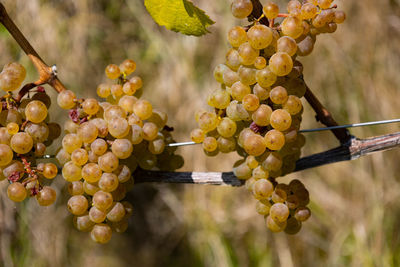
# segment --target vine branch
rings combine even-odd
[[[36,86],[44,84],[48,84],[54,88],[58,93],[67,89],[56,76],[53,71],[51,67],[46,64],[32,46],[9,16],[3,4],[0,2],[0,21],[16,41],[21,48],[27,55],[33,63],[39,74],[39,78],[35,83],[29,84],[25,87],[30,89]],[[21,94],[17,97],[19,98],[23,97],[22,93],[25,91],[21,90]]]
[[[296,163],[296,167],[295,172],[343,161],[354,160],[374,152],[389,150],[400,146],[400,132],[363,139],[359,139],[354,137],[347,143],[333,149],[326,151],[301,158]],[[138,169],[133,175],[136,183],[147,183],[151,182],[162,183],[179,183],[198,184],[221,185],[240,186],[244,184],[244,180],[238,180],[232,172],[175,172],[149,171]]]

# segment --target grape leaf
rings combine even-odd
[[[156,23],[167,28],[167,29],[187,35],[191,35],[200,36],[205,34],[208,32],[207,27],[215,23],[214,21],[210,19],[208,15],[206,15],[204,11],[196,7],[191,1],[185,0],[145,0],[144,3],[146,8]]]

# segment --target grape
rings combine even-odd
[[[104,110],[104,120],[108,122],[110,122],[118,118],[126,118],[126,112],[122,107],[115,105],[111,105]]]
[[[282,203],[286,201],[287,197],[287,192],[286,194],[285,190],[279,188],[275,188],[275,189],[271,197],[271,200],[275,203]]]
[[[117,176],[120,183],[124,183],[130,180],[131,176],[131,170],[125,165],[119,165],[118,169],[115,171],[114,172]],[[132,165],[130,165],[132,169]]]
[[[121,97],[118,103],[119,106],[123,108],[126,112],[132,113],[133,111],[133,106],[137,100],[137,98],[133,96],[125,95]],[[134,115],[133,113],[132,115]]]
[[[271,204],[267,201],[260,202],[262,201],[257,201],[256,205],[256,209],[257,213],[259,213],[261,215],[268,215],[270,210]]]
[[[260,56],[258,56],[255,60],[254,64],[255,68],[259,70],[265,68],[266,66],[266,59],[264,57]]]
[[[245,42],[239,46],[238,50],[240,57],[241,63],[244,65],[252,65],[255,61],[256,59],[259,55],[259,50],[253,48],[249,42]]]
[[[81,195],[74,195],[68,200],[67,207],[70,213],[71,213],[74,215],[82,215],[87,211],[88,207],[88,202],[85,196]]]
[[[86,181],[84,181],[83,184],[84,192],[88,195],[93,196],[96,192],[100,191],[100,188],[95,184],[89,183]]]
[[[13,122],[19,124],[17,125],[21,125],[22,121],[22,117],[20,113],[17,110],[13,109],[8,109],[10,110],[5,110],[1,111],[0,116],[0,124],[3,126],[7,126],[7,124]]]
[[[231,5],[231,11],[234,17],[238,18],[239,19],[243,19],[250,15],[253,9],[253,6],[251,0],[234,0]]]
[[[273,19],[277,17],[279,13],[279,7],[275,3],[269,2],[264,5],[263,10],[264,15],[269,19]]]
[[[157,137],[158,133],[158,129],[157,125],[151,122],[145,122],[142,128],[143,132],[143,139],[148,140],[146,141],[151,141],[155,139]]]
[[[290,114],[285,110],[281,109],[276,109],[278,110],[273,111],[271,115],[270,120],[271,126],[275,129],[279,131],[284,131],[288,129],[289,129],[290,126],[292,121]]]
[[[82,215],[80,216],[75,216],[74,219],[74,225],[78,230],[84,232],[90,232],[95,224],[90,219],[88,215]]]
[[[294,39],[296,39],[301,36],[303,32],[302,21],[298,17],[294,17],[290,16],[286,18],[285,18],[281,24],[282,33],[287,36],[289,36],[293,38]]]
[[[262,87],[257,83],[253,88],[253,94],[257,96],[261,102],[262,101],[265,100],[269,98],[269,90],[266,89]]]
[[[131,125],[136,125],[140,127],[143,127],[144,123],[143,122],[139,117],[134,114],[131,114],[128,118],[128,124]]]
[[[267,105],[263,104],[261,104],[257,110],[252,114],[252,119],[254,122],[255,123],[260,126],[266,126],[270,124],[270,118],[272,113],[272,109]]]
[[[297,46],[296,41],[292,38],[288,36],[283,36],[277,40],[277,52],[284,52],[288,54],[289,56],[293,56],[296,52],[297,50]]]
[[[31,136],[28,133],[20,132],[12,136],[10,144],[12,150],[19,154],[25,154],[29,152],[32,149],[33,145],[33,140]]]
[[[249,179],[251,176],[252,171],[245,162],[241,161],[238,161],[238,162],[234,164],[233,171],[234,175],[239,179]]]
[[[71,153],[82,146],[82,141],[80,137],[76,134],[68,134],[66,135],[65,135],[62,141],[62,146],[65,151],[69,153]]]
[[[306,20],[314,18],[316,16],[317,12],[318,11],[316,6],[314,4],[310,3],[305,3],[301,8],[301,13],[302,19]]]
[[[226,138],[232,137],[235,134],[237,127],[236,123],[232,120],[226,117],[222,119],[217,127],[217,130],[220,135]]]
[[[272,70],[269,66],[266,67],[256,72],[256,80],[259,86],[266,88],[270,87],[272,85],[276,82],[277,76]]]
[[[150,102],[146,100],[139,100],[134,104],[133,109],[134,113],[141,119],[144,120],[149,119],[152,114],[152,106]]]
[[[83,183],[80,181],[74,181],[68,184],[68,190],[69,194],[73,196],[74,195],[83,195],[84,193]]]
[[[44,186],[39,192],[36,196],[37,202],[38,200],[39,205],[44,206],[48,206],[54,203],[56,199],[56,191],[52,188],[48,186]]]
[[[0,169],[0,173],[5,176],[5,178],[6,178],[10,177],[13,173],[18,172],[23,172],[25,171],[24,166],[21,162],[17,160],[13,160],[7,165],[2,168],[2,173]]]
[[[306,207],[301,207],[297,209],[296,208],[295,214],[295,218],[299,221],[303,222],[307,220],[311,215],[311,211]]]
[[[110,64],[106,67],[105,72],[106,76],[110,79],[118,79],[121,74],[121,72],[118,66],[114,64]]]
[[[287,90],[283,87],[281,86],[277,86],[271,90],[269,95],[271,100],[274,104],[282,104],[287,102],[288,98]]]
[[[136,90],[139,90],[141,87],[142,89],[143,83],[142,79],[138,76],[133,76],[135,77],[132,77],[129,81]]]
[[[199,128],[206,132],[212,131],[213,130],[217,127],[218,119],[215,113],[210,112],[206,112],[202,114],[201,114],[198,120]]]
[[[108,146],[105,140],[100,138],[98,138],[91,143],[90,148],[91,146],[91,151],[93,151],[96,155],[100,156],[104,154],[107,151],[108,147]]]
[[[13,122],[9,122],[11,123],[8,123],[6,129],[7,127],[7,130],[8,134],[13,135],[17,133],[18,133],[19,129],[19,125]]]
[[[39,123],[43,121],[47,116],[48,113],[46,105],[40,101],[36,100],[34,100],[29,103],[28,104],[25,109],[25,115],[27,119],[28,120],[34,123]]]
[[[149,142],[148,151],[149,149],[150,153],[155,154],[157,155],[162,153],[164,151],[165,147],[165,143],[163,138],[157,138]]]
[[[271,150],[279,150],[284,146],[285,142],[285,137],[283,133],[279,131],[275,130],[271,130],[269,131],[268,131],[264,138],[266,143],[266,147]]]
[[[44,177],[48,179],[52,179],[56,177],[58,173],[58,169],[56,165],[52,163],[47,163],[43,165],[45,166],[44,167],[42,173]]]
[[[296,234],[300,231],[302,226],[301,222],[300,222],[293,217],[292,217],[287,220],[287,224],[284,230],[285,232],[286,233],[292,235]]]
[[[238,70],[238,69],[240,65],[240,57],[238,51],[235,49],[231,49],[227,52],[226,57],[226,65],[230,68],[235,71]]]
[[[310,36],[306,36],[304,39],[297,44],[298,48],[297,53],[299,56],[306,56],[310,54],[313,51],[314,47],[314,43],[315,41]]]
[[[9,198],[11,200],[15,202],[20,202],[24,200],[27,196],[27,192],[25,188],[22,184],[18,182],[14,182],[7,187],[7,195]]]
[[[236,82],[240,80],[240,79],[239,75],[235,72],[228,68],[226,69],[225,69],[222,75],[223,81],[224,84],[229,87]]]
[[[256,180],[263,179],[267,179],[269,175],[268,171],[266,170],[260,165],[253,169],[252,173],[252,177]]]
[[[105,211],[112,205],[113,201],[112,195],[110,193],[102,191],[97,191],[93,196],[92,201],[94,206],[100,210]]]
[[[124,93],[122,86],[123,85],[118,84],[115,84],[111,85],[111,93],[114,98],[117,98],[123,95]]]
[[[76,96],[72,91],[68,90],[64,90],[59,93],[57,97],[57,102],[59,106],[63,109],[72,109],[75,105]]]
[[[342,11],[335,11],[334,16],[334,22],[338,24],[340,24],[344,22],[346,18],[346,14]]]
[[[268,216],[266,219],[266,224],[269,230],[271,230],[273,232],[279,232],[283,231],[286,227],[287,223],[287,221],[282,222],[278,222],[274,220],[273,220],[271,216]]]
[[[81,124],[77,130],[77,134],[81,140],[85,143],[90,143],[94,141],[98,136],[98,130],[96,126],[89,121]]]
[[[290,73],[293,67],[293,63],[292,59],[289,55],[289,54],[282,52],[278,52],[272,56],[269,61],[269,67],[270,69],[275,75],[280,76],[284,76]]]
[[[266,144],[264,138],[261,136],[256,134],[248,136],[244,141],[243,146],[243,147],[248,154],[251,155],[255,156],[259,156],[265,152],[266,148]]]
[[[88,160],[88,154],[86,150],[84,149],[79,148],[79,149],[74,150],[71,155],[71,161],[76,165],[81,166],[85,164]]]
[[[271,182],[265,179],[260,179],[256,181],[255,180],[253,187],[253,194],[256,199],[266,199],[272,195],[273,191],[273,186]]]
[[[119,202],[115,202],[107,214],[107,219],[112,222],[118,222],[122,220],[126,214],[125,207]]]
[[[49,130],[48,126],[44,123],[35,124],[35,123],[28,122],[25,126],[25,127],[24,131],[29,134],[32,139],[34,144],[38,143],[42,143],[49,139]]]
[[[256,69],[252,68],[244,67],[245,66],[240,66],[238,70],[238,74],[242,83],[248,85],[252,85],[256,83]],[[256,57],[259,58],[261,57]]]
[[[100,210],[94,206],[90,208],[89,213],[89,217],[91,221],[95,223],[99,223],[103,222],[106,218],[107,214],[105,211]]]
[[[242,27],[238,26],[235,26],[229,30],[227,38],[232,47],[238,47],[243,43],[247,41],[247,36],[246,32]]]
[[[243,97],[251,93],[251,88],[247,85],[244,84],[239,81],[235,83],[234,83],[231,88],[232,92],[231,94],[233,99],[240,101],[242,101]]]
[[[103,170],[105,172],[110,172],[110,173],[117,169],[119,162],[118,158],[111,152],[108,152],[98,158],[98,164],[102,171]]]
[[[97,113],[99,109],[100,108],[97,100],[92,98],[88,98],[90,99],[86,99],[82,104],[82,108],[85,113],[89,115],[93,115]]]
[[[268,156],[262,163],[262,167],[270,172],[273,171],[277,171],[281,168],[283,163],[282,161],[282,157],[277,153],[271,152]]]
[[[250,169],[255,169],[258,165],[259,164],[255,157],[253,156],[249,156],[247,157],[246,158],[246,163]]]
[[[220,83],[224,83],[223,74],[225,70],[229,69],[226,65],[222,64],[218,64],[214,69],[214,70],[213,74],[216,81]],[[247,34],[246,37],[247,39]]]
[[[247,33],[248,41],[253,48],[256,49],[263,49],[267,47],[272,41],[272,30],[268,27],[264,25],[258,24],[256,24],[249,29]]]
[[[62,174],[65,180],[70,182],[74,181],[78,181],[82,178],[81,171],[82,171],[80,166],[78,166],[71,161],[69,161],[64,165],[62,170]]]
[[[100,84],[97,88],[97,95],[102,98],[107,98],[111,93],[111,89],[110,85],[106,84],[102,83],[104,84]]]
[[[203,149],[208,152],[212,152],[216,150],[218,146],[217,140],[213,137],[210,136],[206,137],[205,138],[202,145],[203,145]]]
[[[105,192],[111,192],[115,190],[118,186],[119,182],[118,178],[115,174],[111,173],[103,173],[99,181],[98,180],[98,185],[101,190]]]
[[[285,110],[292,115],[295,115],[299,113],[302,109],[302,103],[300,99],[296,96],[292,95],[290,95],[287,100],[283,105],[283,109]]]
[[[136,144],[140,144],[142,142],[143,138],[144,135],[143,130],[139,125],[132,125],[131,127],[131,131],[132,133],[130,137],[130,141],[135,145]]]
[[[247,94],[249,95],[245,95],[242,101],[243,102],[243,106],[246,110],[251,111],[256,111],[254,110],[258,109],[260,102],[259,104],[259,100],[257,96],[253,94]]]
[[[128,122],[126,121],[128,120],[118,117],[108,122],[108,130],[111,135],[116,138],[123,138],[127,136],[130,128]]]
[[[285,204],[281,203],[276,203],[270,207],[270,215],[274,221],[278,222],[282,222],[286,221],[289,215],[289,210],[287,206]]]
[[[120,71],[126,75],[130,75],[132,73],[136,70],[136,64],[133,60],[127,59],[121,63],[119,67]]]
[[[91,239],[96,242],[102,244],[108,243],[110,240],[112,235],[112,231],[111,227],[106,224],[97,224],[95,225],[94,225],[92,230],[91,231]]]
[[[1,127],[0,130],[0,144],[4,144],[8,145],[10,144],[11,136],[8,132],[7,128],[5,127]]]
[[[81,172],[82,174],[82,178],[86,181],[90,183],[93,183],[98,182],[102,174],[102,170],[100,168],[98,164],[94,163],[88,163],[83,167]]]
[[[328,9],[331,5],[333,1],[334,0],[318,0],[318,6],[322,9]]]

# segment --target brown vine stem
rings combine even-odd
[[[55,75],[51,67],[48,66],[42,59],[28,41],[9,16],[3,4],[0,2],[0,21],[16,41],[21,48],[27,55],[33,63],[39,74],[39,79],[35,82],[24,86],[25,90],[21,90],[21,94],[19,94],[16,100],[20,100],[27,91],[36,86],[43,84],[48,84],[54,88],[58,92],[60,92],[67,89],[65,87],[61,82]]]
[[[343,161],[353,160],[372,153],[392,149],[400,146],[400,132],[364,139],[352,138],[346,145],[342,145],[333,149],[326,151],[301,158],[296,163],[296,167],[295,172]],[[150,182],[165,183],[180,183],[199,184],[220,185],[241,186],[245,182],[236,178],[232,172],[175,172],[149,171],[138,169],[134,174],[135,183],[146,183]]]

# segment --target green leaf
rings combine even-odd
[[[215,23],[214,21],[210,19],[208,15],[206,15],[204,11],[198,8],[191,2],[187,0],[145,0],[144,4],[147,10],[155,21],[155,22],[161,26],[165,26],[167,29],[187,35],[191,35],[200,36],[205,34],[208,32],[207,27]]]

